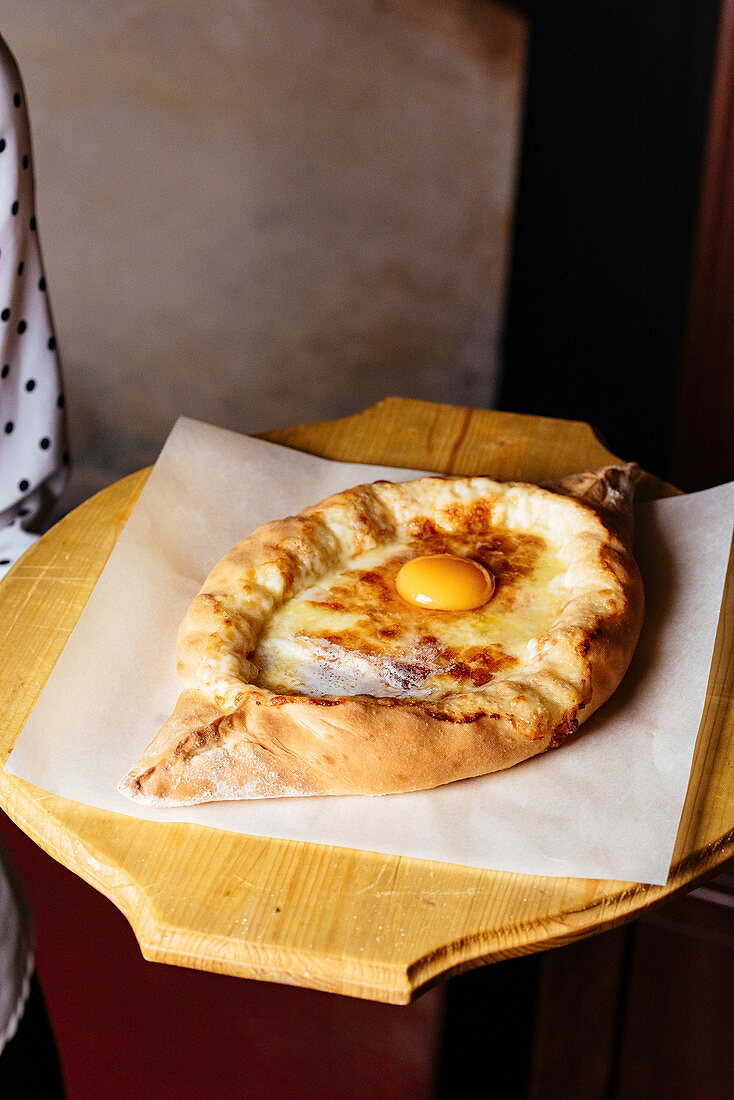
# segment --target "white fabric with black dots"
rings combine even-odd
[[[40,253],[34,205],[34,186],[28,120],[18,73],[7,47],[0,48],[0,571],[1,577],[33,541],[32,533],[47,514],[65,481],[67,457],[60,369]]]
[[[0,38],[0,578],[35,540],[36,534],[65,483],[67,462],[61,375],[39,247],[34,202],[33,166],[25,96],[16,64],[5,43]],[[20,893],[0,859],[0,1052],[15,1032],[24,1008],[33,961],[30,925]],[[0,640],[0,645],[12,645],[12,637]]]

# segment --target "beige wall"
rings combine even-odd
[[[244,432],[346,414],[392,393],[474,404],[490,404],[494,390],[494,347],[502,296],[525,46],[524,21],[504,8],[476,0],[72,0],[0,0],[0,31],[16,55],[25,82],[34,138],[39,226],[66,377],[75,472],[69,503],[153,459],[177,415],[183,413]]]

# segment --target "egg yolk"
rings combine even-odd
[[[411,603],[436,610],[458,611],[476,608],[487,602],[493,594],[495,585],[493,575],[480,564],[470,559],[448,554],[434,554],[411,559],[400,568],[395,579],[396,588],[400,596]]]

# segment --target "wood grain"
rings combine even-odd
[[[704,716],[670,879],[665,887],[515,875],[288,841],[236,835],[192,825],[152,823],[96,810],[46,793],[0,772],[0,802],[14,821],[43,848],[110,898],[128,918],[147,959],[403,1004],[435,981],[482,963],[566,943],[619,924],[717,869],[734,851],[734,708],[732,704],[734,585],[728,585]],[[537,480],[604,463],[611,457],[586,425],[391,399],[355,417],[269,433],[272,440],[332,458]],[[0,634],[5,640],[5,665],[0,692],[0,759],[4,763],[75,623],[144,484],[144,470],[108,488],[66,517],[23,557],[0,586]],[[647,498],[675,493],[671,486],[645,476],[641,492]]]

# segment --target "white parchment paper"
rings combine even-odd
[[[229,547],[261,523],[295,512],[333,492],[379,477],[405,481],[417,471],[332,462],[182,418],[176,425],[64,651],[10,757],[6,770],[54,794],[129,816],[166,821],[187,821],[244,833],[308,841],[522,873],[665,883],[668,873],[704,701],[732,535],[734,484],[637,507],[636,553],[645,579],[647,608],[643,634],[631,667],[617,694],[562,748],[498,774],[413,794],[383,797],[299,798],[213,804],[179,810],[138,807],[116,791],[116,784],[170,713],[182,686],[175,672],[175,639],[179,622],[209,570]]]

